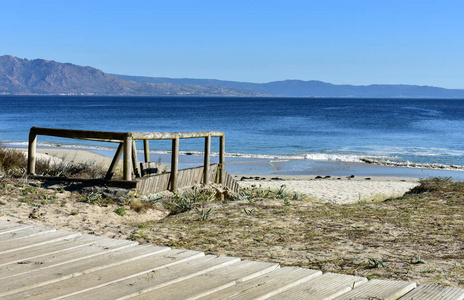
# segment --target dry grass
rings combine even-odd
[[[37,160],[36,165],[36,173],[40,175],[86,178],[103,178],[106,174],[101,166],[93,162],[89,163],[82,163],[70,162],[63,158],[56,161],[42,160]],[[18,177],[25,177],[27,170],[27,157],[23,152],[13,149],[4,147],[0,143],[0,173],[5,173],[6,175]]]
[[[343,205],[326,204],[303,200],[278,199],[266,191],[254,191],[264,196],[223,203],[211,203],[203,207],[203,211],[209,210],[211,214],[206,218],[201,218],[199,210],[192,210],[165,218],[160,222],[140,225],[139,234],[151,242],[160,245],[205,251],[212,254],[222,254],[279,263],[283,265],[297,266],[377,278],[412,280],[422,283],[435,283],[463,287],[464,280],[464,184],[441,179],[423,180],[421,185],[405,196],[376,203],[362,203]]]

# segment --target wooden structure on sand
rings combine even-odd
[[[138,194],[151,194],[167,190],[174,191],[179,188],[202,184],[216,183],[221,184],[233,191],[238,191],[238,184],[225,170],[225,133],[213,131],[199,132],[176,132],[172,133],[160,132],[116,132],[77,130],[32,127],[29,134],[28,157],[28,174],[37,178],[84,182],[95,184],[102,184],[136,189]],[[112,142],[120,144],[104,179],[90,179],[41,176],[35,176],[37,135],[107,142]],[[192,138],[203,138],[205,142],[203,166],[178,171],[179,147],[179,140]],[[150,174],[150,169],[154,168],[149,157],[149,140],[172,140],[171,163],[170,172],[159,174]],[[211,140],[214,136],[219,138],[219,164],[210,164],[211,146]],[[123,156],[123,180],[114,180],[113,176],[121,156]],[[138,163],[136,144],[137,140],[142,140],[144,147],[144,162]]]

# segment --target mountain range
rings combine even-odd
[[[266,83],[257,83],[203,79],[150,77],[109,74],[91,67],[40,59],[28,60],[8,55],[0,56],[0,94],[17,95],[110,95],[143,96],[226,96],[249,97],[271,96],[296,97],[344,97],[367,98],[464,98],[464,89],[448,89],[429,86],[407,85],[384,85],[380,84],[364,86],[346,85],[336,85],[320,81],[285,80]]]

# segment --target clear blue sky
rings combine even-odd
[[[190,78],[209,78],[240,81],[263,82],[289,79],[320,80],[337,84],[394,84],[399,83],[437,86],[464,89],[464,0],[413,0],[277,0],[129,0],[125,1],[111,0],[40,0],[4,0],[0,6],[0,55],[7,54],[29,59],[41,58],[95,67],[109,73],[163,77]]]

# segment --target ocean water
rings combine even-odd
[[[26,146],[29,130],[31,126],[110,131],[155,131],[166,132],[189,131],[222,131],[226,133],[226,152],[237,157],[255,157],[264,159],[359,162],[363,159],[396,163],[432,164],[464,166],[464,100],[422,99],[360,99],[292,98],[176,97],[114,97],[80,96],[0,96],[0,141],[10,146]],[[40,136],[38,142],[42,145],[110,150],[118,146],[111,143],[102,143]],[[203,140],[181,140],[181,151],[203,151]],[[170,149],[170,141],[157,141],[151,144],[151,149],[162,152]],[[213,139],[212,150],[217,149],[217,140]]]

